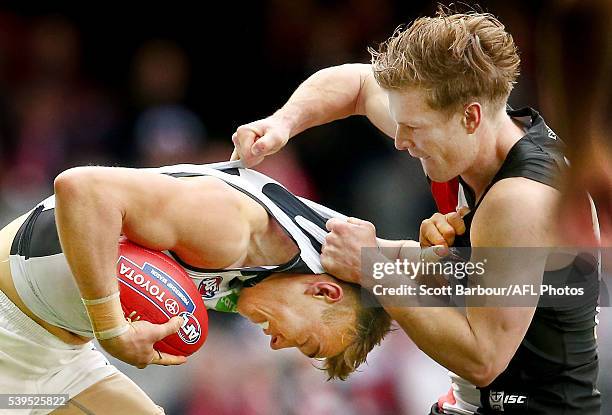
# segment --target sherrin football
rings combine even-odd
[[[174,316],[182,316],[185,320],[179,331],[157,342],[154,346],[157,350],[175,355],[189,356],[198,350],[205,342],[208,331],[208,321],[206,309],[197,288],[183,268],[171,258],[163,253],[148,249],[123,238],[119,242],[119,255],[117,265],[117,277],[119,281],[121,303],[126,318],[132,315],[132,320],[139,318],[157,324],[164,323]]]

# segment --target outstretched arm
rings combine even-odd
[[[299,86],[284,106],[271,116],[239,127],[232,138],[236,148],[233,157],[242,159],[246,166],[252,166],[262,161],[264,157],[280,150],[292,137],[309,128],[354,115],[364,115],[383,132],[392,137],[395,135],[396,125],[389,113],[387,97],[382,88],[376,83],[370,65],[362,64],[347,64],[339,66],[326,68],[315,73]]]

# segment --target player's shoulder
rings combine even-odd
[[[481,203],[481,207],[490,204],[508,204],[515,208],[526,205],[546,203],[547,200],[553,201],[561,194],[557,189],[549,185],[527,177],[508,177],[494,183],[486,194]]]
[[[548,244],[553,233],[554,213],[559,201],[560,192],[548,185],[523,177],[512,177],[496,182],[486,194],[481,202],[472,222],[471,238],[474,245],[505,246],[530,246],[534,244]]]

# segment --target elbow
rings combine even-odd
[[[61,196],[73,191],[75,187],[78,182],[78,176],[80,175],[79,168],[71,168],[61,173],[55,178],[54,183],[54,191],[57,196]]]
[[[497,362],[490,361],[486,363],[481,363],[474,367],[468,372],[463,375],[462,377],[477,387],[481,388],[489,386],[503,371],[507,365],[501,366],[496,364]]]
[[[74,197],[82,193],[84,189],[91,188],[91,174],[93,169],[89,167],[76,167],[67,170],[59,174],[54,181],[54,192],[57,198],[64,199],[62,198]]]

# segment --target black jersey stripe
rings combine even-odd
[[[62,250],[57,229],[55,218],[55,209],[48,209],[42,211],[35,220],[32,231],[29,256],[32,257],[40,257],[53,255],[62,253]]]
[[[192,177],[207,176],[206,174],[193,172],[174,172],[170,173],[166,172],[161,173],[176,178],[188,177]],[[238,176],[240,176],[239,169],[237,168],[227,168],[225,169],[219,169],[219,172],[220,171],[227,174]]]
[[[62,250],[56,225],[55,219],[54,208],[50,209],[44,210],[44,206],[40,205],[35,209],[21,226],[14,239],[11,248],[11,254],[25,257],[25,259],[49,256],[62,253]]]
[[[37,206],[20,227],[11,245],[11,255],[19,255],[24,257],[27,259],[31,257],[31,247],[34,229],[38,218],[45,207],[42,205]],[[57,231],[55,231],[56,235]]]
[[[299,215],[310,221],[324,230],[327,220],[315,212],[286,189],[275,183],[268,183],[262,187],[262,193],[275,203],[303,232],[308,238],[313,247],[320,253],[323,246],[305,229],[294,219]]]

